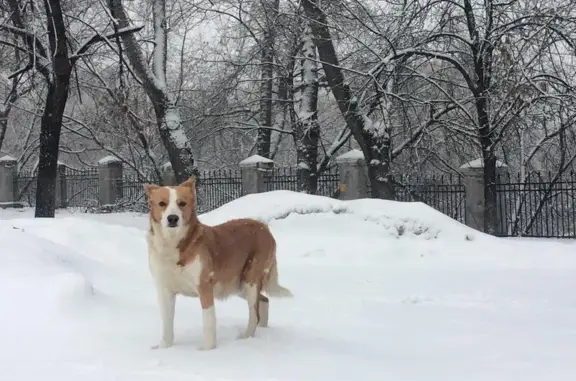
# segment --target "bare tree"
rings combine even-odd
[[[63,118],[68,98],[73,67],[79,57],[87,51],[90,46],[96,43],[113,37],[118,34],[131,34],[134,30],[126,30],[107,36],[96,34],[79,46],[78,50],[74,54],[70,54],[65,17],[61,4],[59,0],[44,0],[44,18],[48,39],[48,47],[44,46],[43,42],[34,32],[35,28],[26,23],[34,22],[34,17],[41,17],[35,14],[35,8],[27,9],[28,3],[23,1],[13,0],[8,0],[11,25],[1,25],[0,29],[18,37],[22,43],[17,49],[26,53],[28,61],[25,67],[10,76],[14,77],[30,70],[36,70],[40,73],[47,84],[47,89],[44,108],[41,120],[39,144],[40,148],[37,181],[35,217],[54,217],[55,211],[55,186],[60,139]],[[32,13],[33,18],[29,17],[28,13]]]
[[[141,83],[153,106],[155,112],[157,127],[161,138],[173,168],[177,181],[182,181],[191,176],[196,172],[194,157],[189,140],[185,133],[179,108],[168,88],[167,67],[168,32],[165,0],[153,0],[154,49],[151,69],[147,64],[144,53],[134,34],[122,34],[122,40],[125,46],[125,53],[136,76]],[[119,29],[129,28],[130,20],[124,7],[122,0],[109,0],[109,4],[112,20]]]

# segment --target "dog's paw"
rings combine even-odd
[[[158,345],[155,345],[150,348],[154,350],[159,349],[164,349],[172,347],[173,343],[171,342],[166,341],[162,340]]]
[[[196,348],[200,351],[207,351],[212,350],[216,348],[216,344],[215,343],[213,344],[203,344],[197,347],[199,348]]]
[[[255,334],[251,334],[244,331],[241,331],[236,337],[237,340],[242,340],[247,339],[255,336],[253,335]]]

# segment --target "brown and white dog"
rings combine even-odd
[[[266,225],[253,219],[235,219],[213,227],[203,224],[197,219],[195,179],[191,178],[182,184],[172,187],[145,184],[150,211],[150,229],[147,235],[150,270],[156,285],[163,324],[162,340],[156,348],[172,347],[174,336],[175,299],[177,294],[199,298],[203,312],[203,349],[211,349],[216,347],[216,321],[214,305],[214,299],[224,299],[231,295],[236,295],[248,301],[249,315],[247,328],[239,337],[250,337],[254,335],[257,325],[264,327],[268,324],[269,299],[260,292],[265,291],[269,296],[286,297],[292,296],[291,292],[278,284],[278,273],[276,257],[276,241]]]

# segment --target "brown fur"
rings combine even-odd
[[[168,283],[172,292],[193,296],[199,296],[202,308],[206,310],[214,305],[214,298],[223,299],[233,294],[248,300],[251,313],[255,313],[259,322],[261,313],[268,314],[268,298],[260,293],[264,290],[273,296],[291,296],[290,291],[278,285],[278,274],[276,258],[276,241],[267,225],[257,220],[245,218],[232,220],[215,226],[206,225],[200,222],[196,214],[196,194],[194,177],[175,187],[163,187],[147,184],[145,186],[150,207],[151,237],[161,233],[160,226],[163,214],[169,205],[171,189],[176,191],[176,204],[181,214],[183,232],[177,243],[178,257],[173,266],[184,269],[195,264],[200,264],[195,291],[190,291],[187,282],[168,277]],[[266,311],[261,310],[260,303],[265,303]],[[247,330],[247,335],[253,335],[253,331]],[[267,322],[259,325],[265,326]]]

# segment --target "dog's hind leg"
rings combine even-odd
[[[258,326],[262,327],[266,327],[268,326],[269,314],[269,299],[265,296],[259,293],[258,297],[259,301],[258,306],[259,317]]]
[[[259,316],[258,325],[260,327],[267,327],[269,319],[269,299],[264,295],[260,293],[258,297],[258,318]],[[246,301],[247,299],[245,292],[241,292],[238,296]]]
[[[240,334],[238,338],[244,338],[253,337],[257,326],[259,321],[259,303],[260,287],[256,284],[252,284],[244,283],[242,287],[243,287],[243,296],[246,300],[248,304],[249,311],[249,315],[248,324],[246,329],[244,333]]]

